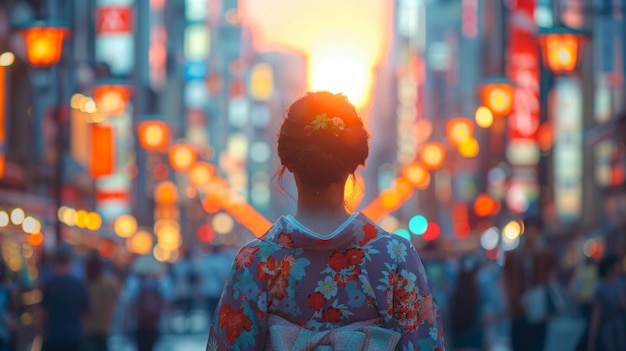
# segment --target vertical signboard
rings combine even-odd
[[[113,129],[111,126],[102,124],[92,124],[90,131],[91,136],[90,141],[90,150],[91,154],[89,167],[92,177],[97,178],[103,176],[111,175],[114,170],[114,138]]]
[[[535,0],[519,0],[511,2],[509,24],[509,45],[507,73],[510,79],[516,87],[513,109],[508,122],[508,137],[507,156],[512,168],[511,182],[507,195],[507,205],[512,213],[525,213],[537,198],[537,164],[539,160],[539,150],[537,142],[537,138],[540,122],[540,59],[538,47],[534,35],[536,28],[534,16],[536,5]]]
[[[565,221],[578,219],[582,206],[582,164],[583,160],[582,139],[583,135],[582,94],[580,81],[571,77],[565,78],[561,77],[554,83],[554,108],[552,112],[554,117],[554,193],[556,214],[560,219]]]
[[[131,152],[133,148],[132,121],[130,113],[126,113],[120,115],[108,118],[107,123],[112,128],[111,132],[114,137],[114,143],[111,149],[113,153],[115,162],[113,166],[113,171],[110,175],[98,177],[95,184],[96,190],[96,209],[105,222],[110,222],[120,215],[130,213],[131,209],[130,194],[132,186],[132,177],[136,176],[131,166]]]
[[[133,5],[134,0],[96,0],[96,18],[95,22],[96,26],[95,55],[96,61],[105,63],[109,65],[111,71],[114,75],[123,76],[131,74],[133,68],[134,58],[133,21],[134,16]]]

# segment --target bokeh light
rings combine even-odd
[[[500,235],[499,231],[497,227],[492,227],[482,232],[480,239],[480,243],[483,249],[487,250],[491,250],[497,247],[499,243]]]
[[[92,231],[96,231],[100,229],[102,224],[102,218],[98,213],[94,212],[89,212],[87,216],[87,221],[86,228]]]
[[[503,237],[503,239],[506,239],[510,241],[514,240],[520,236],[522,232],[521,231],[521,227],[518,221],[509,221],[504,227],[502,231]]]
[[[134,234],[137,230],[137,222],[135,217],[129,214],[125,214],[116,218],[114,222],[114,230],[117,235],[122,238],[128,238]]]
[[[9,224],[10,220],[9,215],[4,211],[0,211],[0,227],[5,227]]]
[[[425,233],[427,229],[429,224],[427,218],[421,215],[417,215],[412,217],[411,217],[408,222],[408,228],[410,232],[416,235],[421,235]]]
[[[234,221],[232,217],[226,213],[220,212],[215,215],[212,220],[212,226],[216,233],[223,235],[231,233],[234,227]]]
[[[429,222],[426,230],[422,236],[422,238],[428,241],[430,241],[434,240],[438,238],[441,230],[439,225],[435,222]]]
[[[445,149],[441,143],[433,142],[429,142],[423,144],[420,149],[419,155],[421,161],[425,168],[432,170],[436,170],[442,167],[444,163],[445,159]]]
[[[11,221],[14,225],[21,225],[23,221],[25,218],[25,214],[23,209],[19,208],[16,208],[11,211],[10,217]]]
[[[466,158],[472,158],[477,156],[480,150],[479,144],[478,142],[475,138],[471,137],[470,137],[461,142],[458,146],[458,150],[460,155]]]
[[[479,106],[481,107],[478,107],[475,113],[475,120],[477,125],[482,128],[488,128],[492,126],[494,118],[492,111],[488,108],[484,106]]]

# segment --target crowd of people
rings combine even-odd
[[[541,223],[534,220],[526,221],[526,229],[518,249],[507,252],[498,260],[488,260],[481,251],[467,252],[452,258],[428,246],[422,249],[425,268],[428,272],[444,315],[444,324],[449,350],[569,350],[573,351],[626,350],[626,274],[624,257],[611,253],[595,259],[580,255],[572,265],[563,265],[563,258],[547,245]]]
[[[598,259],[581,256],[575,265],[565,268],[561,259],[546,242],[540,224],[528,220],[520,246],[497,260],[488,259],[481,250],[453,254],[442,251],[435,241],[417,249],[434,291],[434,295],[442,314],[447,348],[453,350],[549,350],[556,339],[560,349],[576,351],[626,350],[626,280],[623,257],[610,254]],[[174,264],[166,265],[157,261],[151,256],[138,256],[126,271],[121,271],[96,252],[77,253],[69,246],[64,245],[59,247],[41,269],[39,286],[42,292],[41,317],[36,317],[37,333],[43,340],[42,351],[66,350],[98,351],[111,349],[107,344],[112,334],[120,335],[134,341],[138,351],[153,350],[162,333],[188,333],[189,327],[172,327],[173,315],[184,316],[194,312],[205,315],[207,320],[214,315],[234,253],[215,250],[201,254],[188,253]],[[8,271],[4,265],[0,265],[0,350],[18,350],[12,336],[19,322],[19,299],[14,294],[15,287],[7,275]],[[557,328],[564,320],[574,321],[565,330]],[[568,348],[562,348],[565,339],[570,344]]]
[[[119,336],[133,343],[138,351],[154,350],[160,336],[166,333],[190,333],[189,328],[175,328],[171,323],[174,315],[185,317],[194,310],[205,315],[208,320],[215,309],[232,256],[227,250],[214,249],[209,252],[190,252],[173,264],[160,263],[151,255],[136,256],[130,266],[119,266],[99,255],[97,251],[84,251],[63,243],[51,253],[45,253],[40,262],[39,279],[28,288],[23,287],[18,276],[12,274],[4,264],[0,264],[0,351],[35,349],[39,348],[43,351],[102,351],[115,349],[110,343],[113,336]],[[40,296],[32,312],[32,331],[26,338],[19,335],[25,333],[23,324],[20,320],[25,314],[24,296]]]

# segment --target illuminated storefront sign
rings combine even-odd
[[[507,73],[509,78],[516,87],[513,108],[508,121],[508,133],[507,158],[512,166],[510,183],[506,201],[509,208],[512,212],[522,213],[531,209],[531,205],[537,200],[537,163],[539,159],[539,151],[537,143],[537,138],[540,122],[540,59],[537,42],[534,35],[536,28],[535,20],[536,0],[520,0],[511,3],[510,13],[509,42],[509,49]]]
[[[553,112],[555,137],[554,152],[554,190],[555,206],[558,217],[563,220],[574,220],[579,217],[582,206],[582,187],[583,155],[582,94],[580,82],[574,78],[569,77],[556,80],[554,87],[554,96],[555,100]]]

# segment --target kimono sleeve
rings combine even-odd
[[[267,331],[267,283],[258,277],[258,266],[262,262],[259,245],[253,244],[248,244],[241,249],[236,256],[230,270],[218,305],[214,313],[213,321],[209,336],[206,350],[233,350],[240,351],[263,350],[265,346]]]
[[[410,241],[400,238],[398,244],[406,247],[406,254],[403,259],[397,259],[397,273],[393,287],[393,328],[402,334],[397,350],[416,350],[439,351],[445,349],[442,321],[442,316],[436,301],[432,287],[428,279],[426,272],[417,252]]]

